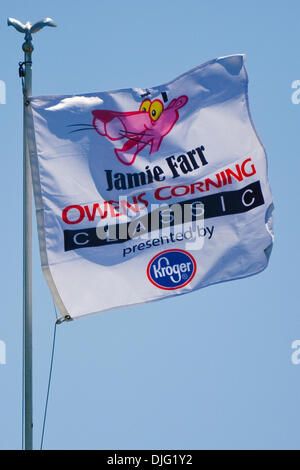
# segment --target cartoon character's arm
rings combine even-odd
[[[151,154],[158,151],[159,149],[164,136],[160,136],[158,137],[154,137],[151,141],[150,153],[149,151],[150,155]]]

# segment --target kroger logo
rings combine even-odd
[[[187,252],[183,250],[177,250],[167,250],[162,252],[157,255],[149,262],[147,270],[147,275],[150,282],[161,289],[172,290],[183,287],[191,281],[196,272],[196,263],[193,257]]]

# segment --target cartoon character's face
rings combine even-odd
[[[133,164],[137,155],[146,145],[150,144],[150,154],[158,151],[164,136],[170,132],[179,117],[178,109],[184,106],[188,100],[187,96],[183,95],[172,100],[170,104],[165,109],[163,103],[158,99],[151,100],[147,98],[141,103],[138,111],[128,112],[120,112],[108,110],[96,110],[91,113],[94,115],[93,126],[98,133],[112,141],[120,140],[126,138],[126,141],[121,149],[115,149],[115,153],[121,163],[128,165]]]

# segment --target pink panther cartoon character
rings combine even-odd
[[[93,122],[94,129],[102,136],[107,137],[110,141],[126,140],[122,148],[115,148],[115,153],[120,162],[125,165],[132,165],[138,154],[146,145],[150,144],[150,154],[158,151],[163,139],[172,129],[179,117],[178,110],[184,106],[188,101],[186,94],[172,100],[165,109],[161,100],[157,99],[154,100],[146,99],[142,102],[138,111],[128,112],[121,112],[109,110],[97,110],[91,111],[94,117]]]

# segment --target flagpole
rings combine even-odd
[[[32,95],[32,58],[33,46],[31,40],[30,33],[23,44],[25,72],[24,83],[23,130],[23,311],[24,333],[24,418],[24,438],[25,450],[33,450],[33,408],[32,379],[32,187],[29,152],[28,148],[26,128],[26,120],[25,115],[28,104],[28,97]]]
[[[29,23],[23,24],[17,20],[12,18],[8,18],[8,26],[13,26],[18,31],[25,34],[25,41],[22,46],[24,54],[24,62],[19,64],[19,74],[22,78],[23,90],[23,411],[23,422],[24,450],[33,450],[33,402],[32,369],[32,187],[30,163],[29,151],[27,139],[26,124],[26,108],[29,104],[29,98],[32,94],[32,54],[33,50],[32,37],[32,33],[36,33],[45,26],[56,26],[52,19],[46,18],[34,24]]]

